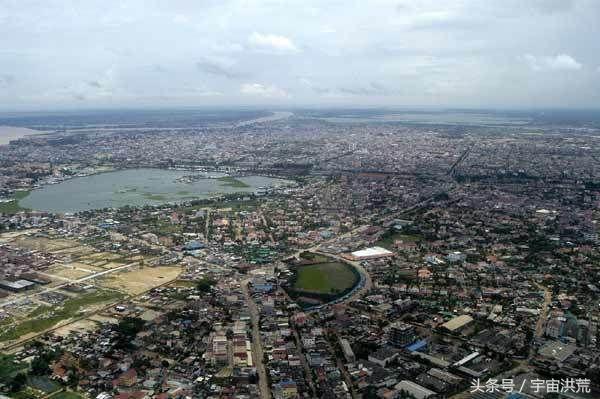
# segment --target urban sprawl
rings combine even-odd
[[[510,125],[496,126],[424,125],[375,122],[335,123],[305,115],[281,113],[283,117],[260,119],[254,123],[224,122],[186,128],[106,125],[27,136],[0,147],[0,398],[276,398],[597,398],[600,394],[600,252],[597,222],[600,218],[600,129],[589,127]],[[218,173],[223,184],[242,187],[244,175],[280,178],[284,184],[198,199],[59,213],[24,208],[19,202],[39,189],[92,175],[139,169],[185,170],[187,183]]]

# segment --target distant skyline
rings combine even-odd
[[[441,1],[437,0],[301,1],[246,0],[162,1],[54,1],[0,0],[0,111],[119,108],[278,106],[283,107],[385,107],[400,108],[423,107],[460,108],[598,108],[600,99],[600,0],[479,0]]]

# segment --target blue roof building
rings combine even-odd
[[[192,240],[192,241],[187,242],[184,247],[185,250],[188,251],[193,251],[205,248],[206,247],[205,244],[202,243],[196,240]]]

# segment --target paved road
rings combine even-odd
[[[540,316],[536,325],[536,332],[535,334],[537,338],[542,337],[544,330],[545,323],[547,319],[549,307],[551,303],[552,299],[552,292],[548,288],[537,283],[535,283],[536,286],[544,291],[544,302],[541,309]]]
[[[317,395],[313,377],[312,372],[308,364],[305,356],[303,352],[303,345],[298,331],[295,325],[292,328],[292,329],[297,345],[299,352],[299,356],[305,372],[305,378],[306,378],[313,396],[311,397],[318,397]]]
[[[272,233],[271,233],[269,225],[267,222],[266,218],[262,212],[261,210],[260,215],[261,219],[266,231],[268,232],[269,238],[272,243],[275,243],[275,240]]]
[[[257,370],[259,378],[259,385],[260,395],[262,399],[271,399],[271,393],[263,360],[264,359],[264,355],[260,332],[260,317],[258,309],[254,300],[250,294],[248,287],[249,281],[247,280],[242,282],[241,286],[244,294],[247,307],[250,312],[252,324],[252,343],[254,364]]]
[[[329,348],[330,353],[332,354],[336,360],[336,364],[338,368],[342,373],[344,379],[349,391],[351,398],[357,398],[358,396],[355,390],[355,388],[350,375],[344,364],[346,359],[343,356],[341,357],[338,356],[338,352],[333,347],[334,343],[327,339],[327,343]],[[334,335],[339,343],[340,337],[336,332]]]
[[[209,232],[211,220],[210,218],[211,210],[210,208],[205,208],[206,212],[205,219],[205,230],[204,237],[205,235],[205,240],[208,240],[209,238]]]

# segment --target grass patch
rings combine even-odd
[[[40,393],[29,387],[26,387],[26,388],[18,392],[10,394],[10,398],[17,399],[38,399],[44,397]]]
[[[61,389],[62,387],[61,385],[45,376],[30,376],[27,383],[29,386],[35,389],[46,393],[50,393],[55,392]]]
[[[142,195],[143,198],[154,201],[165,201],[167,200],[167,196],[164,194],[144,193]]]
[[[81,399],[84,397],[74,392],[68,392],[64,391],[52,396],[53,399]]]
[[[25,211],[30,210],[19,205],[19,201],[25,198],[29,195],[30,191],[15,191],[12,197],[12,201],[0,203],[0,213],[9,214],[15,214],[21,211]]]
[[[300,253],[300,258],[311,262],[316,264],[317,263],[326,263],[330,260],[326,256],[311,252],[307,251]]]
[[[137,188],[135,187],[126,187],[124,188],[114,192],[114,194],[123,194],[132,193],[137,191]]]
[[[239,188],[247,188],[251,186],[247,184],[240,180],[233,177],[227,176],[223,176],[225,177],[220,177],[216,179],[222,184],[220,185],[225,186]]]
[[[339,262],[329,262],[299,267],[296,280],[293,287],[296,290],[306,291],[315,293],[330,294],[334,294],[342,292],[352,287],[357,282],[357,278],[350,266]]]
[[[29,333],[38,333],[53,327],[58,323],[63,320],[75,317],[86,307],[92,305],[104,302],[115,301],[123,297],[123,294],[114,291],[102,290],[77,297],[66,301],[59,307],[53,307],[41,306],[32,312],[33,317],[29,319],[17,324],[11,328],[5,330],[0,333],[0,342],[17,339]]]
[[[378,241],[377,241],[375,245],[382,247],[389,250],[393,249],[395,241],[399,241],[400,240],[406,243],[422,241],[422,237],[418,235],[414,235],[401,233],[390,233],[385,235]]]
[[[196,287],[197,283],[196,281],[186,280],[176,280],[171,283],[171,286],[177,287],[190,288]]]

